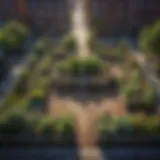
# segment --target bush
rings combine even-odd
[[[57,118],[49,117],[45,117],[41,119],[35,128],[35,132],[40,135],[42,136],[46,136],[59,137],[63,138],[70,135],[73,135],[73,121],[72,117],[68,116],[62,116],[64,117]]]
[[[74,59],[69,59],[61,63],[59,66],[60,71],[65,73],[66,72],[72,75],[73,76],[81,75],[79,76],[85,75],[92,76],[100,74],[102,67],[102,63],[98,58],[94,57],[90,57],[86,59],[80,59],[72,58]]]
[[[37,54],[38,56],[42,56],[44,54],[49,51],[50,43],[51,42],[47,39],[42,37],[42,38],[39,39],[35,45],[33,49],[33,52]]]
[[[101,117],[98,123],[99,132],[105,137],[107,138],[107,137],[109,138],[122,135],[123,136],[128,136],[132,135],[133,131],[128,117],[118,118],[105,117],[107,116],[103,117]]]
[[[153,25],[142,30],[139,37],[139,45],[141,49],[147,53],[155,56],[159,58],[160,56],[160,23],[159,21],[157,22]]]
[[[28,82],[30,77],[30,73],[24,70],[21,74],[18,80],[17,81],[16,86],[15,84],[14,90],[16,94],[21,95],[22,94],[23,96],[26,92],[27,94],[28,88]]]
[[[69,34],[69,35],[64,36],[63,40],[63,44],[65,48],[67,51],[71,51],[75,50],[76,44],[75,40],[73,36],[74,35]]]
[[[55,132],[55,119],[52,117],[43,117],[37,124],[35,127],[35,130],[36,134],[40,135],[41,136],[54,136]]]
[[[57,134],[62,136],[66,136],[71,135],[69,136],[73,135],[74,129],[74,122],[72,117],[67,115],[66,117],[66,115],[60,118],[56,119],[55,124],[56,122],[56,130]]]
[[[155,89],[147,84],[147,82],[145,85],[145,82],[138,80],[138,76],[135,71],[135,75],[131,78],[133,79],[128,83],[127,81],[123,86],[122,85],[121,92],[124,97],[126,101],[129,106],[140,107],[146,109],[154,109],[154,108],[156,105],[157,98]]]
[[[156,92],[152,87],[148,86],[147,85],[143,92],[142,98],[142,102],[143,106],[147,107],[145,108],[150,108],[156,106],[157,97]]]
[[[139,135],[150,135],[155,136],[160,134],[160,118],[157,116],[147,116],[143,114],[137,114],[139,115],[134,115],[130,117],[130,122],[132,126],[134,133],[134,134]]]
[[[109,117],[101,117],[98,123],[98,129],[99,131],[104,137],[117,136],[117,128],[116,119],[113,119]]]
[[[103,137],[106,138],[114,138],[118,136],[157,136],[160,134],[160,117],[158,116],[148,116],[144,114],[135,114],[137,115],[133,115],[125,117],[117,118],[106,117],[101,117],[99,122],[98,123],[99,130]]]
[[[27,27],[23,24],[19,22],[15,21],[11,21],[7,23],[6,24],[2,29],[1,27],[0,34],[0,46],[3,50],[7,52],[14,51],[21,48],[23,46],[24,42],[26,39],[29,33],[29,31]]]
[[[25,116],[25,111],[20,110],[18,109],[14,110],[11,110],[2,114],[0,118],[0,134],[8,134],[6,135],[11,134],[12,135],[23,133],[21,132],[27,131],[29,127],[29,123],[27,122],[29,122],[26,115]]]

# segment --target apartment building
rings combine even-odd
[[[160,17],[160,0],[92,0],[92,4],[93,18],[97,23],[103,34],[125,34],[135,33],[144,26],[152,23]],[[70,20],[69,16],[70,12],[69,0],[0,0],[0,21],[11,19],[19,19],[31,24],[33,26],[42,31],[47,31],[51,30],[56,33],[62,33],[67,31],[70,27]]]

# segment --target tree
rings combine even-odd
[[[148,58],[152,58],[153,59],[158,73],[159,73],[160,69],[160,21],[157,22],[151,26],[144,29],[142,31],[140,34],[139,40],[139,44],[140,48],[145,52],[143,53],[146,53]]]
[[[10,21],[5,24],[5,26],[0,29],[0,46],[5,52],[9,52],[17,50],[22,48],[23,45],[29,33],[29,29],[23,24],[19,22],[15,21]]]
[[[160,58],[160,21],[157,22],[153,25],[142,30],[141,34],[140,32],[139,42],[140,48],[144,51],[149,54],[151,54],[159,58]]]

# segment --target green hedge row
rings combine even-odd
[[[89,57],[86,59],[71,58],[66,60],[65,60],[58,65],[58,68],[60,72],[65,74],[66,73],[70,74],[72,76],[94,76],[100,74],[102,69],[103,64],[98,58],[94,57]]]
[[[52,136],[50,137],[57,136],[68,136],[72,134],[73,134],[74,122],[72,117],[68,115],[58,118],[51,117],[42,115],[40,113],[36,112],[34,112],[30,113],[23,109],[15,109],[5,112],[0,118],[0,135],[21,135],[25,134],[37,136]]]
[[[158,116],[149,116],[142,114],[136,114],[138,115],[133,115],[121,118],[112,118],[105,116],[106,117],[101,117],[98,123],[98,129],[101,135],[106,138],[120,136],[159,136],[160,134],[160,117]]]

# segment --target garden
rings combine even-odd
[[[146,79],[141,69],[136,60],[132,55],[130,49],[126,43],[120,42],[117,46],[103,45],[97,42],[93,36],[90,42],[93,54],[84,59],[80,58],[76,55],[75,40],[71,35],[66,35],[62,40],[60,44],[54,44],[50,38],[40,36],[36,42],[30,50],[31,54],[26,60],[24,65],[16,79],[14,85],[9,89],[0,102],[0,135],[5,137],[8,136],[25,137],[29,139],[41,138],[52,139],[56,143],[61,143],[64,141],[69,141],[66,143],[72,143],[75,139],[75,129],[74,119],[72,116],[68,115],[57,118],[53,116],[49,116],[47,110],[47,104],[48,97],[53,90],[58,87],[71,89],[73,87],[78,88],[85,88],[86,90],[97,90],[110,92],[115,89],[117,95],[123,98],[125,102],[127,113],[126,117],[122,118],[114,118],[107,116],[102,117],[98,122],[98,130],[102,138],[113,138],[121,136],[127,136],[134,137],[146,135],[147,136],[152,136],[160,134],[160,119],[156,114],[158,106],[157,103],[157,93],[153,87]],[[4,53],[8,56],[23,48],[24,41],[27,37],[29,31],[26,26],[15,22],[12,22],[0,30],[0,46]],[[149,42],[142,42],[142,45],[146,43]],[[85,83],[82,85],[82,81]]]

